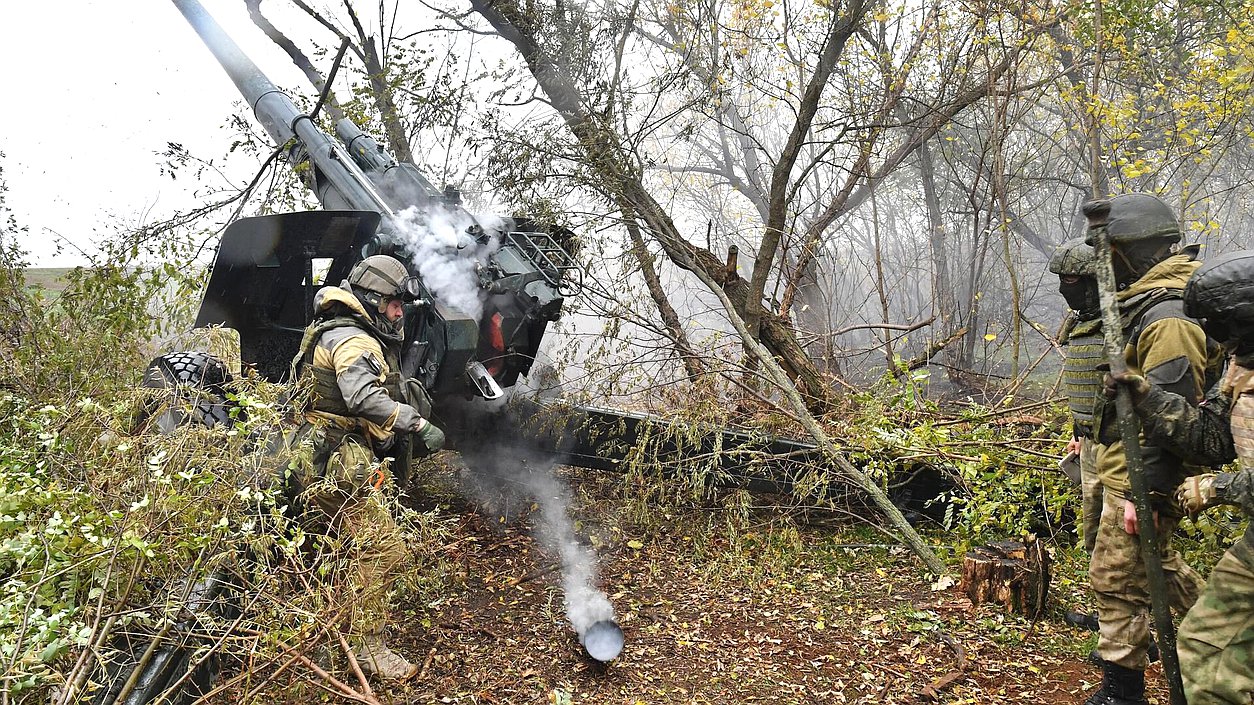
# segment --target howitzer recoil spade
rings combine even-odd
[[[1145,564],[1152,611],[1163,664],[1163,671],[1168,683],[1172,705],[1186,705],[1176,648],[1175,631],[1167,596],[1166,581],[1162,564],[1161,543],[1149,497],[1140,443],[1140,425],[1134,409],[1130,391],[1124,385],[1117,385],[1116,411],[1136,515],[1142,557]],[[1123,326],[1116,295],[1117,285],[1113,265],[1113,253],[1107,230],[1111,206],[1109,199],[1088,201],[1082,208],[1095,245],[1097,279],[1099,284],[1106,355],[1113,375],[1127,372]]]

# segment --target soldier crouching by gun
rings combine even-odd
[[[303,522],[312,534],[333,534],[349,545],[355,573],[348,578],[352,589],[352,629],[358,641],[357,659],[364,670],[390,680],[403,680],[414,676],[419,668],[383,643],[388,591],[407,554],[403,537],[385,502],[383,491],[392,481],[387,454],[396,446],[398,434],[409,433],[418,454],[430,454],[444,446],[444,433],[403,399],[398,355],[403,335],[404,302],[417,296],[403,263],[388,255],[374,255],[357,264],[341,287],[324,287],[314,296],[315,317],[305,333],[294,365],[305,397],[296,406],[305,416],[288,481],[298,483],[304,505]]]
[[[1107,378],[1107,396],[1113,395],[1116,382],[1129,387],[1146,437],[1201,465],[1219,466],[1239,456],[1240,466],[1236,472],[1207,473],[1188,477],[1175,492],[1182,509],[1194,516],[1204,509],[1221,504],[1238,505],[1248,517],[1254,518],[1254,251],[1243,251],[1219,257],[1198,269],[1184,289],[1184,313],[1199,320],[1209,336],[1219,341],[1231,356],[1223,382],[1210,389],[1203,404],[1193,407],[1182,397],[1149,384],[1145,379],[1132,373]],[[1185,691],[1189,705],[1248,705],[1254,701],[1254,524],[1217,563],[1203,592],[1183,620],[1178,637],[1179,658]]]

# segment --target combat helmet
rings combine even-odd
[[[1059,276],[1059,291],[1066,301],[1069,308],[1076,311],[1080,320],[1094,320],[1100,316],[1100,297],[1095,272],[1095,254],[1092,247],[1084,243],[1084,238],[1080,237],[1066,241],[1057,247],[1049,263],[1049,271]]]
[[[382,314],[386,308],[388,299],[397,298],[408,301],[416,299],[418,294],[416,280],[411,277],[403,264],[395,258],[388,255],[374,255],[364,259],[356,264],[349,273],[346,283],[351,290],[366,306],[367,310]]]
[[[1180,242],[1182,236],[1178,220],[1169,206],[1157,196],[1143,193],[1118,194],[1110,199],[1087,201],[1082,208],[1090,224],[1085,242],[1091,246],[1096,244],[1095,226],[1104,225],[1114,255],[1113,262],[1118,286],[1121,290],[1139,279],[1158,263],[1173,255],[1175,244]]]
[[[1254,351],[1254,250],[1243,250],[1222,255],[1207,261],[1196,270],[1187,283],[1183,293],[1183,308],[1185,314],[1198,320],[1209,335],[1237,354],[1248,354]]]
[[[1050,272],[1062,276],[1094,276],[1095,268],[1095,255],[1091,246],[1085,242],[1084,237],[1078,237],[1064,242],[1057,247],[1049,262],[1048,268]]]
[[[1107,200],[1109,204],[1109,213],[1106,220],[1106,228],[1109,240],[1113,245],[1126,245],[1134,243],[1168,241],[1172,243],[1181,241],[1181,232],[1178,220],[1170,207],[1157,196],[1144,193],[1118,194]],[[1094,235],[1091,229],[1085,239],[1086,245],[1095,245]],[[1085,203],[1085,214],[1089,212],[1090,205],[1096,202]]]

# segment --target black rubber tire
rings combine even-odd
[[[156,418],[156,426],[165,434],[186,423],[194,423],[209,428],[233,423],[232,411],[237,419],[242,411],[228,396],[233,379],[225,363],[217,357],[202,351],[175,351],[155,358],[145,371],[142,387],[156,389],[175,389],[173,403],[168,403],[164,409],[153,409],[148,416]],[[184,413],[189,406],[191,413]]]

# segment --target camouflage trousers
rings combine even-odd
[[[1138,536],[1126,534],[1123,527],[1123,498],[1111,492],[1106,492],[1095,546],[1091,558],[1089,575],[1091,586],[1096,596],[1100,625],[1097,651],[1102,659],[1130,669],[1143,670],[1148,666],[1147,651],[1150,639],[1150,598],[1148,593],[1147,576]],[[1160,547],[1170,607],[1179,615],[1183,615],[1196,601],[1204,582],[1199,574],[1182,561],[1180,554],[1170,547],[1170,539],[1179,520],[1163,516],[1159,523]]]
[[[298,434],[300,439],[292,454],[292,468],[299,479],[304,509],[301,519],[302,526],[313,539],[310,545],[313,560],[340,564],[339,577],[348,592],[348,618],[353,632],[359,636],[381,633],[386,623],[388,594],[393,581],[409,555],[402,533],[391,513],[385,491],[391,485],[386,461],[379,461],[362,438],[354,434],[331,434],[305,426]]]
[[[1096,444],[1092,439],[1083,438],[1079,456],[1081,475],[1082,509],[1081,518],[1081,529],[1086,551],[1091,555],[1095,547],[1102,510],[1104,490],[1097,473],[1096,460]]]
[[[1178,643],[1180,665],[1189,705],[1249,705],[1254,702],[1254,547],[1246,537],[1236,544],[1223,556],[1212,572],[1207,586],[1181,625]]]

